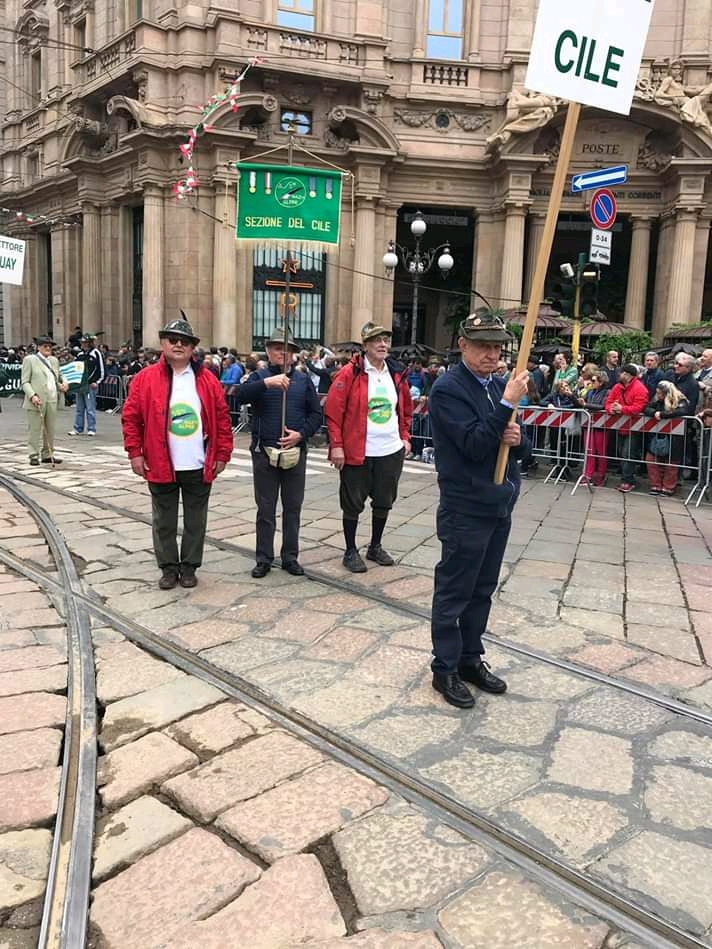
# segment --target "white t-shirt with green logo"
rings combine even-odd
[[[205,461],[205,452],[201,413],[201,404],[197,392],[195,374],[192,367],[188,366],[179,373],[173,372],[171,395],[170,399],[169,450],[174,470],[181,471],[202,469]]]
[[[397,395],[395,385],[386,365],[381,373],[364,358],[364,363],[368,378],[368,391],[366,445],[365,453],[366,457],[382,457],[393,454],[404,446],[399,433],[397,410]]]

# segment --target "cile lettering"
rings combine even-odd
[[[619,73],[625,50],[610,45],[606,53],[598,49],[597,39],[584,36],[579,37],[573,30],[565,30],[559,35],[555,48],[555,66],[560,73],[567,74],[573,71],[574,75],[585,80],[614,88],[618,87],[618,78],[612,74]]]

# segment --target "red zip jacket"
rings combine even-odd
[[[134,376],[122,412],[124,447],[130,459],[143,456],[147,467],[147,480],[156,483],[170,483],[176,481],[168,445],[169,411],[172,371],[162,355],[160,362],[146,367]],[[233,437],[229,414],[223,390],[217,378],[200,365],[193,365],[196,378],[196,390],[201,403],[201,415],[206,455],[202,478],[207,484],[214,480],[214,465],[216,461],[229,462],[233,449]]]
[[[610,413],[612,404],[618,401],[621,405],[621,415],[635,415],[642,414],[649,401],[649,397],[647,388],[638,377],[633,377],[628,385],[624,387],[622,383],[618,383],[613,386],[606,400],[605,410]]]
[[[329,390],[324,408],[329,437],[330,453],[335,448],[343,448],[346,465],[363,465],[365,458],[367,425],[368,379],[362,356],[355,355],[352,360],[336,374]],[[413,406],[405,370],[389,358],[386,362],[397,392],[397,412],[400,438],[410,442],[410,428],[413,411]]]

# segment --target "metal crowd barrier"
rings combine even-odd
[[[224,385],[225,395],[231,420],[233,434],[238,435],[241,431],[250,431],[250,409],[248,404],[239,404],[236,392],[230,391],[239,388],[239,384],[231,384],[229,385]]]
[[[684,503],[687,507],[696,495],[695,507],[699,507],[702,501],[706,496],[712,501],[711,479],[712,467],[712,427],[706,427],[701,422],[701,434],[699,444],[700,470],[697,483],[692,487]]]
[[[96,391],[97,407],[97,411],[103,411],[109,414],[117,414],[121,409],[126,399],[127,393],[127,381],[125,377],[121,376],[107,376],[98,386]]]

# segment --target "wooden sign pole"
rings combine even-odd
[[[544,292],[545,281],[567,174],[581,108],[581,104],[572,102],[568,107],[542,238],[537,257],[535,271],[532,283],[526,319],[520,343],[515,374],[519,374],[526,369],[535,331],[539,308]],[[509,446],[501,442],[497,459],[494,480],[496,484],[503,484],[509,453]],[[512,415],[512,420],[516,420],[516,407]]]

